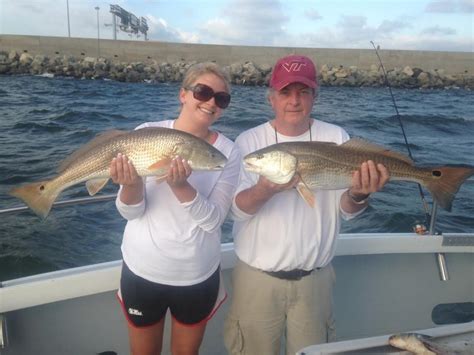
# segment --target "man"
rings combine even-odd
[[[233,298],[225,325],[225,342],[230,354],[242,354],[261,355],[280,354],[281,336],[286,333],[286,353],[291,354],[308,345],[334,340],[334,321],[332,311],[332,293],[335,276],[331,263],[335,250],[335,241],[339,231],[341,217],[348,219],[358,215],[367,207],[369,195],[380,190],[389,179],[389,173],[384,166],[369,161],[363,163],[358,171],[354,171],[351,188],[347,190],[315,190],[315,208],[309,207],[294,188],[298,182],[297,175],[289,183],[278,185],[262,177],[242,170],[232,208],[232,213],[235,221],[233,230],[235,249],[238,259],[233,275]],[[327,141],[341,144],[350,138],[341,127],[310,118],[318,87],[315,65],[307,56],[292,55],[279,59],[272,70],[268,99],[275,114],[274,119],[241,134],[236,141],[243,156],[271,144],[294,141]]]

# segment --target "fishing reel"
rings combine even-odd
[[[417,234],[420,235],[424,235],[428,233],[426,226],[423,223],[419,221],[415,221],[415,222],[412,226],[413,231]]]

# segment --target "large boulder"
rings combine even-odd
[[[26,66],[31,64],[33,61],[33,56],[30,54],[26,52],[25,52],[21,54],[19,60],[20,65]]]
[[[20,56],[18,54],[15,50],[11,50],[13,51],[10,51],[8,55],[8,59],[11,61],[15,61],[19,59]]]
[[[414,75],[414,71],[409,66],[405,66],[402,71],[402,73],[409,77],[412,77]]]

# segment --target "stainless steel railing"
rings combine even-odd
[[[99,202],[109,201],[115,199],[117,195],[115,194],[108,194],[108,195],[89,197],[79,198],[53,202],[53,207],[61,207],[79,204],[87,204]],[[29,210],[28,206],[22,206],[20,207],[16,207],[4,209],[0,209],[0,215],[6,214],[14,214]]]
[[[79,198],[54,202],[52,207],[63,207],[78,204],[88,204],[93,203],[113,200],[116,198],[116,194],[108,194],[108,195],[89,197]],[[7,214],[14,214],[19,213],[25,211],[29,209],[25,204],[24,206],[2,209],[0,209],[0,215]],[[433,234],[435,231],[435,227],[437,211],[437,204],[434,202],[432,207],[431,218],[429,229],[430,234]],[[465,181],[465,184],[474,184],[474,179],[469,179]]]

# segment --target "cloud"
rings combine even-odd
[[[305,10],[305,16],[311,20],[317,21],[323,18],[319,13],[318,11],[312,8],[308,8],[310,9]]]
[[[395,32],[397,32],[403,29],[412,27],[412,26],[409,21],[405,19],[406,20],[385,20],[378,26],[377,31],[377,32],[382,33],[386,35],[391,34]]]
[[[461,12],[474,13],[474,0],[459,0],[458,3],[459,8]]]
[[[445,27],[441,27],[437,25],[435,26],[430,27],[423,29],[420,33],[423,35],[432,35],[437,36],[435,35],[445,36],[454,35],[457,33],[455,29]]]
[[[161,18],[157,18],[152,15],[146,15],[147,23],[149,28],[148,33],[148,38],[162,41],[171,42],[199,43],[199,36],[196,34],[186,32],[170,27],[166,21]]]
[[[17,5],[21,12],[22,11],[34,13],[41,14],[41,13],[50,12],[50,9],[48,9],[48,5],[49,5],[48,1],[40,0],[36,0],[38,1],[29,2],[19,1],[18,0]],[[63,7],[66,7],[65,3]]]
[[[367,18],[364,16],[342,16],[334,30],[327,29],[320,37],[327,36],[335,43],[330,47],[338,46],[342,46],[346,48],[367,47],[371,40],[385,40],[390,38],[403,29],[411,26],[408,19],[400,20],[383,20],[378,26],[372,26],[367,24]],[[328,32],[334,32],[330,36]]]
[[[431,0],[427,5],[425,10],[426,12],[441,13],[474,13],[474,0]]]
[[[397,49],[402,48],[405,50],[427,50],[431,51],[435,50],[442,51],[451,51],[464,52],[473,50],[472,39],[468,37],[446,38],[446,36],[420,35],[412,36],[399,36],[387,44],[384,48]]]
[[[27,0],[19,0],[17,1],[3,1],[1,5],[3,13],[1,20],[0,29],[6,33],[15,34],[53,36],[68,36],[68,23],[66,2],[59,2],[51,7],[51,1],[45,0],[25,1]],[[93,6],[78,2],[69,1],[69,19],[71,34],[72,37],[97,37],[97,13]],[[110,23],[110,18],[102,8],[99,13],[100,17],[100,26],[101,35],[107,31],[103,26],[105,19]]]
[[[384,20],[378,24],[368,24],[367,18],[363,16],[342,16],[334,27],[324,27],[320,31],[295,35],[290,39],[295,46],[322,48],[371,48],[370,41],[372,40],[385,49],[425,50],[468,51],[472,51],[473,46],[471,37],[458,35],[454,29],[448,27],[434,26],[424,29],[415,35],[408,35],[404,33],[404,29],[412,27],[413,18],[407,17],[402,19],[388,20]]]
[[[200,28],[200,34],[207,43],[229,44],[262,45],[276,45],[282,38],[286,37],[285,25],[290,19],[283,12],[281,1],[275,0],[232,0],[224,7],[227,9],[222,11],[219,18],[215,18],[208,21]]]

